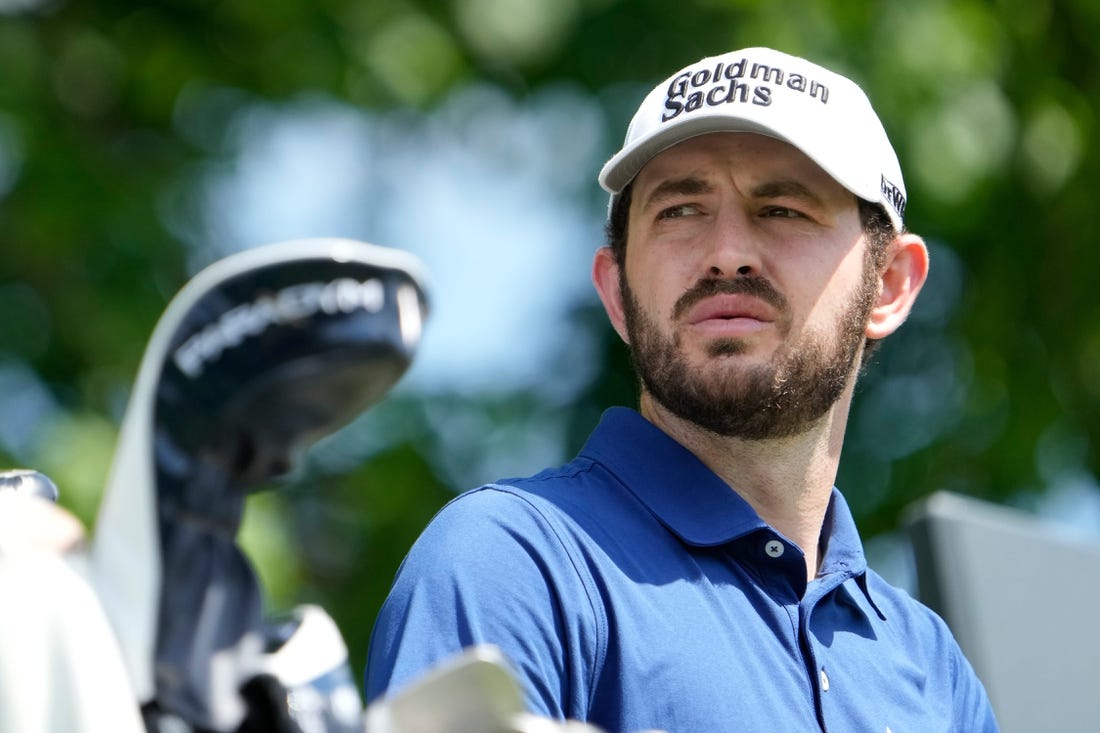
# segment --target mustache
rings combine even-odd
[[[704,299],[717,295],[745,295],[758,298],[774,308],[780,315],[785,316],[789,314],[789,305],[785,297],[766,279],[759,277],[739,277],[732,279],[702,278],[677,300],[673,308],[673,319],[678,319],[692,307]]]

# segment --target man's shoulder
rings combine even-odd
[[[594,463],[579,459],[560,466],[546,469],[530,476],[502,479],[463,491],[445,504],[430,521],[424,533],[440,538],[449,537],[453,541],[485,541],[493,537],[518,533],[529,538],[551,531],[572,514],[575,507],[593,499],[591,488],[606,478],[593,476]]]
[[[547,468],[527,476],[503,478],[463,492],[453,502],[483,509],[499,509],[510,511],[518,504],[527,505],[529,511],[571,515],[580,507],[592,508],[607,499],[614,501],[619,481],[599,462],[582,455],[565,464]]]
[[[558,489],[566,489],[571,485],[578,483],[604,479],[602,467],[593,459],[583,453],[570,461],[563,464],[546,468],[536,473],[527,476],[503,478],[478,488],[493,488],[507,492],[541,494]]]
[[[614,475],[598,462],[581,457],[563,465],[543,470],[530,476],[504,479],[466,490],[452,499],[436,513],[416,543],[413,553],[440,565],[452,564],[471,554],[501,558],[507,556],[558,557],[564,565],[570,565],[619,536],[650,536],[659,526],[652,515]]]
[[[872,569],[867,570],[867,582],[869,594],[886,619],[888,625],[902,630],[906,637],[921,640],[927,647],[940,648],[957,646],[952,633],[946,623],[935,611],[913,596],[905,589],[890,583]]]

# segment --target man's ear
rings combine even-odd
[[[592,279],[596,289],[611,323],[624,342],[629,343],[627,335],[620,283],[621,272],[615,256],[610,247],[604,246],[596,251],[594,258],[592,270]]]
[[[928,250],[922,238],[912,233],[902,233],[889,245],[888,260],[880,279],[881,287],[876,304],[872,310],[866,330],[866,337],[874,339],[881,339],[897,330],[907,318],[927,277],[929,265]]]

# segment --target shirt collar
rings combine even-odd
[[[866,572],[867,566],[861,540],[853,517],[844,496],[834,487],[822,526],[822,536],[826,538],[825,553],[820,562],[821,573],[842,573],[850,576],[861,575]]]
[[[667,528],[689,545],[710,546],[721,544],[767,526],[747,503],[693,454],[634,410],[619,407],[607,410],[581,453],[608,468]]]
[[[606,467],[671,531],[689,545],[710,546],[726,543],[755,531],[769,528],[752,507],[693,454],[634,410],[618,407],[607,410],[581,453]],[[834,488],[822,530],[827,540],[821,566],[822,574],[838,573],[848,577],[863,576],[867,566],[857,528],[848,506],[840,492]]]

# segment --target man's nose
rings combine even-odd
[[[715,278],[725,278],[757,276],[762,274],[762,264],[760,248],[756,239],[753,235],[749,214],[740,207],[732,205],[723,206],[716,219],[711,246],[707,254],[707,276]]]

